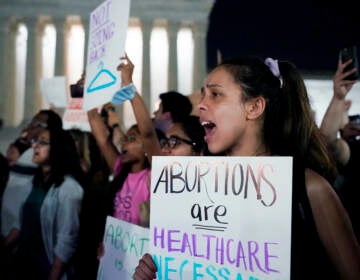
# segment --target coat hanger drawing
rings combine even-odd
[[[103,61],[100,61],[98,67],[99,68],[100,68],[99,72],[97,73],[90,83],[87,89],[88,94],[89,93],[100,90],[106,88],[107,88],[115,84],[117,79],[115,75],[111,73],[108,69],[103,69],[104,63]],[[97,81],[100,76],[100,75],[104,76],[104,74],[111,78],[110,82],[104,83],[100,85],[98,85],[94,87],[95,82]]]

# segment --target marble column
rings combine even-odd
[[[66,71],[65,72],[66,66],[65,57],[66,43],[65,45],[66,31],[66,19],[64,18],[57,18],[53,20],[56,30],[56,44],[55,65],[55,76],[64,76]]]
[[[6,53],[7,49],[6,47],[8,39],[8,33],[9,35],[7,23],[8,25],[8,19],[6,18],[0,18],[0,39],[1,37],[0,44],[0,84],[3,85],[3,89],[0,93],[0,119],[5,122],[4,118],[5,118],[4,114],[6,95],[5,88],[6,80],[5,73],[7,73],[7,70],[8,66],[5,62],[5,60],[7,55]]]
[[[143,43],[142,45],[143,49],[142,60],[143,60],[142,65],[142,90],[141,88],[142,95],[144,102],[151,113],[152,108],[151,107],[151,79],[150,70],[151,72],[150,63],[150,46],[151,34],[153,27],[153,21],[151,20],[142,20],[141,22],[142,34],[142,39]]]
[[[83,18],[81,19],[84,31],[84,65],[83,69],[86,70],[86,66],[88,59],[88,49],[89,31],[89,18]]]
[[[207,24],[203,22],[197,22],[193,24],[194,51],[194,55],[193,84],[193,91],[198,90],[202,85],[203,81],[207,74],[206,65],[206,38]]]
[[[171,90],[177,90],[178,88],[178,59],[177,42],[179,26],[179,22],[175,22],[169,21],[167,27],[168,36],[169,48],[169,64],[168,85],[168,89]]]
[[[15,20],[11,20],[2,23],[1,30],[3,38],[2,43],[2,53],[3,57],[1,57],[2,69],[2,96],[1,98],[3,102],[2,109],[2,116],[5,126],[16,126],[16,114],[17,110],[16,101],[16,86],[17,82],[16,67],[16,38],[18,30],[18,22]],[[23,106],[20,106],[22,111]]]
[[[30,120],[41,107],[42,102],[40,89],[39,85],[39,81],[41,77],[42,72],[41,53],[41,35],[40,31],[38,27],[38,21],[36,17],[32,18],[26,19],[26,24],[28,31],[27,47],[26,62],[25,97],[24,119],[26,121]]]

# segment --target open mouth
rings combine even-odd
[[[205,131],[205,141],[207,141],[211,138],[210,137],[214,135],[216,128],[216,127],[215,123],[214,123],[210,121],[202,121],[201,124],[204,127]]]

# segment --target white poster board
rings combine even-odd
[[[40,79],[40,88],[43,95],[48,104],[52,105],[56,108],[65,108],[67,104],[67,98],[66,81],[64,76],[55,76],[57,77],[48,78],[44,78]]]
[[[131,280],[135,269],[142,255],[148,252],[149,240],[149,229],[108,216],[107,218],[103,242],[105,253],[103,257],[101,258],[98,271],[97,280],[111,280],[116,279]]]
[[[120,89],[120,76],[117,67],[120,63],[119,57],[124,56],[125,50],[126,30],[127,32],[130,9],[130,0],[107,0],[97,7],[90,15],[90,22],[88,48],[88,53],[86,69],[86,75],[84,93],[84,110],[87,111],[111,101],[112,97],[116,91]]]
[[[157,279],[243,279],[290,279],[292,186],[292,157],[164,157],[153,157],[152,165],[150,235],[150,250],[158,269]]]

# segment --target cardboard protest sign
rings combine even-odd
[[[125,44],[130,8],[130,0],[107,0],[97,7],[90,15],[90,22],[88,48],[88,53],[86,69],[86,74],[84,96],[84,110],[87,111],[111,101],[112,97],[116,91],[120,89],[120,76],[117,67],[120,63],[119,58],[124,55]]]
[[[149,229],[108,216],[107,218],[103,242],[105,251],[105,255],[101,258],[99,266],[97,280],[111,280],[116,279],[131,280],[135,269],[142,255],[148,252],[149,238]]]
[[[67,98],[66,81],[64,76],[55,76],[57,77],[47,78],[42,78],[40,81],[40,88],[43,95],[48,104],[52,104],[54,107],[59,108],[65,108],[67,104]]]
[[[236,279],[236,280],[290,279],[291,238],[292,178],[292,157],[168,157],[153,157],[152,168],[151,193],[150,242],[150,251],[158,268],[157,279]]]

